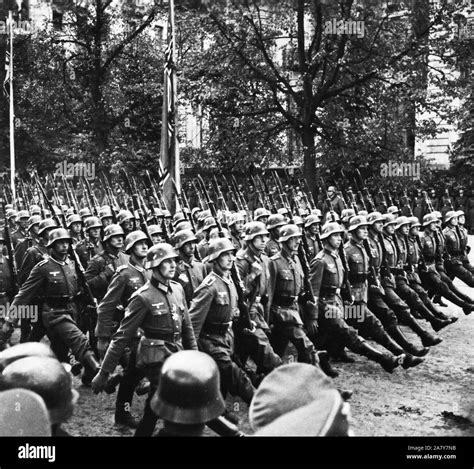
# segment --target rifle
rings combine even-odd
[[[231,270],[231,277],[235,285],[238,297],[238,306],[240,313],[238,323],[242,330],[249,329],[247,330],[252,331],[254,327],[250,318],[249,309],[245,296],[245,289],[234,261]],[[221,223],[217,216],[217,211],[214,203],[211,199],[204,184],[202,177],[198,174],[198,179],[202,187],[203,193],[210,211],[216,222],[220,238],[224,238],[225,234]]]
[[[193,187],[195,191],[199,201],[199,204],[202,210],[204,210],[205,204],[201,193],[193,178],[192,183]],[[237,200],[236,196],[235,198],[234,196],[234,200]]]
[[[239,190],[237,182],[234,175],[232,173],[231,175],[231,179],[234,185],[234,189],[239,199],[242,210],[250,211],[249,210],[248,205],[240,190]]]
[[[269,198],[269,202],[268,206],[270,207],[273,214],[276,214],[278,210],[276,206],[274,197],[270,197],[270,192],[266,182],[265,178],[262,178],[262,180],[259,176],[257,177],[261,184],[263,185],[265,194],[267,194],[268,200]]]
[[[226,202],[220,187],[217,180],[216,176],[214,175],[213,177],[216,189],[216,191],[218,198],[221,202],[221,209],[228,212],[230,210],[229,209]]]
[[[132,188],[132,184],[126,171],[123,169],[124,180],[129,193],[132,197],[133,209],[136,213],[138,213],[140,225],[140,229],[147,235],[150,240],[151,238],[148,233],[148,228],[145,221],[143,212],[140,206],[138,196],[138,192],[135,184],[135,189]]]
[[[14,249],[13,244],[11,238],[10,227],[8,221],[5,216],[5,229],[4,227],[5,235],[5,244],[7,249],[8,257],[8,264],[11,276],[13,286],[12,297],[15,296],[19,289],[18,284],[18,270],[16,260],[14,253]],[[6,192],[3,188],[3,197],[1,201],[3,213],[6,215]]]
[[[265,202],[264,197],[257,183],[255,178],[251,175],[250,177],[253,185],[254,186],[257,193],[259,206],[264,207],[265,207]]]
[[[275,186],[277,190],[277,194],[279,198],[281,207],[279,208],[285,208],[289,203],[288,199],[287,198],[285,202],[283,187],[282,189],[281,183],[278,178],[275,174],[276,173],[272,172],[272,176],[275,183]]]
[[[90,205],[91,205],[92,211],[93,214],[98,217],[99,215],[99,205],[94,193],[92,191],[88,180],[83,175],[82,179],[84,180]]]
[[[349,270],[346,256],[342,240],[339,249],[339,256],[341,260],[342,265],[344,269],[344,273],[343,286],[341,290],[341,297],[346,301],[352,303],[353,301],[352,293],[350,283],[348,278],[348,274]],[[322,177],[320,178],[321,184],[321,188],[323,192],[326,196],[326,204],[331,218],[334,223],[336,220],[335,213],[333,208],[331,202],[325,183]]]
[[[232,200],[235,204],[237,210],[244,210],[243,206],[241,205],[237,195],[235,193],[231,184],[229,183],[224,174],[220,175],[224,181],[226,185],[227,193],[229,194],[230,200]]]

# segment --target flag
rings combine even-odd
[[[3,84],[3,90],[4,94],[8,99],[9,95],[8,88],[10,80],[11,73],[10,72],[10,62],[11,64],[10,58],[10,54],[8,50],[6,51],[5,64],[5,76]]]
[[[169,5],[169,13],[167,37],[167,46],[165,52],[165,61],[163,87],[163,103],[160,156],[160,172],[162,172],[163,190],[164,200],[169,211],[174,214],[177,206],[175,194],[173,188],[172,180],[174,180],[178,190],[181,190],[179,164],[179,152],[177,136],[176,118],[177,114],[176,103],[176,77],[175,54],[174,13],[174,1],[170,0]]]

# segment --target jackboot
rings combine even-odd
[[[442,307],[447,307],[448,305],[442,301],[442,299],[441,295],[438,294],[434,296],[432,301]]]
[[[82,376],[81,381],[84,386],[91,386],[92,380],[100,369],[100,364],[97,360],[93,352],[88,350],[83,356],[82,363],[84,367],[84,371]]]
[[[322,371],[328,376],[332,378],[339,376],[339,372],[337,371],[331,366],[328,352],[326,351],[319,351],[318,350],[317,355],[319,359],[319,365]]]
[[[422,341],[423,346],[425,347],[439,344],[443,339],[437,335],[431,333],[426,330],[412,317],[407,315],[408,316],[405,320],[405,323],[419,336]]]
[[[406,337],[401,330],[399,326],[395,325],[388,328],[387,331],[390,336],[408,353],[415,356],[420,356],[418,357],[424,356],[429,352],[429,348],[423,347],[418,347],[414,344],[410,342]]]
[[[418,307],[417,310],[423,318],[424,319],[428,321],[436,332],[437,332],[452,323],[448,320],[443,320],[438,318],[434,316],[432,312],[423,304]]]
[[[410,354],[406,354],[406,356],[402,364],[403,369],[408,369],[408,368],[417,366],[418,365],[424,361],[424,359],[420,357],[416,357]]]
[[[362,342],[359,346],[359,350],[358,353],[378,363],[383,367],[386,372],[392,373],[394,370],[396,368],[402,364],[405,358],[405,353],[399,356],[395,356],[392,354],[380,352],[380,351],[374,348],[366,342]]]

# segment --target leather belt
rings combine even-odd
[[[45,297],[44,300],[47,304],[54,307],[54,306],[58,307],[65,306],[70,303],[75,301],[75,297],[71,296],[59,296],[55,297]]]
[[[349,273],[349,275],[348,277],[350,282],[353,283],[363,283],[367,280],[368,276],[368,274],[366,273]]]
[[[227,333],[230,328],[232,324],[232,321],[228,321],[230,322],[216,324],[218,323],[204,323],[203,327],[202,328],[202,332],[209,334],[213,334],[224,335]]]
[[[273,300],[273,304],[276,306],[285,307],[289,307],[295,304],[296,301],[298,297],[297,296],[283,295],[279,294],[275,294]]]
[[[146,330],[144,331],[146,339],[162,340],[166,342],[176,342],[180,340],[181,338],[181,333],[179,332],[166,334],[151,330]]]

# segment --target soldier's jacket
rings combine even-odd
[[[448,258],[450,256],[449,255],[446,250],[446,240],[444,234],[441,230],[437,230],[437,236],[435,237],[437,245],[437,250],[438,255],[436,259],[436,268],[439,270],[444,270],[444,258],[446,254]]]
[[[101,337],[110,338],[117,328],[119,322],[123,319],[124,311],[133,293],[143,286],[147,281],[151,279],[151,272],[136,264],[130,260],[129,264],[120,266],[117,270],[112,279],[105,295],[98,307],[97,312],[97,322],[95,331],[96,337]]]
[[[380,277],[382,277],[381,282],[383,287],[392,288],[396,288],[395,278],[393,274],[394,271],[399,268],[398,262],[397,249],[394,241],[391,236],[388,235],[384,232],[382,235],[382,239],[384,244],[386,257],[386,261],[391,271],[389,275],[385,274]]]
[[[18,267],[21,266],[25,255],[28,249],[31,247],[39,244],[39,239],[28,236],[25,238],[16,245],[14,252],[15,260]]]
[[[19,265],[18,281],[21,286],[26,280],[30,274],[35,265],[44,260],[47,260],[49,256],[48,248],[44,245],[40,243],[38,243],[28,249],[25,254],[21,265]]]
[[[129,256],[120,251],[117,256],[116,256],[107,251],[103,251],[103,252],[93,257],[90,262],[85,273],[86,279],[91,289],[93,295],[98,301],[102,300],[106,292],[111,279],[119,266],[128,264],[129,260]]]
[[[378,236],[371,231],[369,231],[369,235],[367,239],[370,251],[371,256],[370,260],[371,266],[373,266],[375,270],[377,276],[380,281],[380,270],[382,263],[383,257],[383,253],[381,245],[379,241]]]
[[[462,245],[461,240],[455,227],[447,226],[443,231],[444,236],[445,240],[445,247],[448,253],[451,257],[451,262],[461,264],[464,251]]]
[[[310,279],[314,297],[319,300],[320,304],[327,301],[331,302],[334,297],[339,296],[344,277],[344,271],[341,260],[337,251],[332,251],[326,248],[317,254],[310,267]]]
[[[421,252],[420,247],[416,238],[410,235],[408,236],[407,253],[407,263],[409,267],[407,270],[407,277],[410,282],[421,284],[421,280],[419,276],[419,265],[421,258]]]
[[[436,239],[434,233],[429,233],[426,231],[420,234],[420,238],[421,246],[421,250],[426,263],[428,270],[435,270],[435,263],[438,252]]]
[[[27,230],[23,230],[19,228],[11,232],[11,238],[12,244],[14,249],[16,249],[17,245],[23,241],[27,238],[28,234]]]
[[[462,259],[463,263],[468,263],[469,265],[469,261],[468,254],[470,250],[470,247],[468,247],[468,233],[467,229],[463,226],[458,225],[459,227],[459,231],[461,247],[463,253],[462,255]]]
[[[79,241],[75,247],[75,250],[84,268],[87,269],[89,263],[93,257],[105,251],[99,238],[95,244],[89,239],[84,239]]]
[[[321,250],[316,236],[314,236],[305,231],[304,236],[306,237],[308,248],[308,249],[307,255],[308,259],[309,264],[312,260],[320,251]]]
[[[345,250],[349,271],[348,276],[354,301],[367,303],[368,297],[368,276],[370,260],[362,242],[357,243],[352,237],[349,242],[345,244],[344,248]]]
[[[75,234],[74,235],[71,231],[70,234],[72,241],[72,245],[75,249],[80,242],[84,240],[84,238],[82,234],[81,233]]]
[[[142,366],[160,363],[164,362],[168,356],[180,350],[187,349],[198,350],[186,303],[183,289],[179,283],[171,281],[166,285],[153,278],[132,295],[119,328],[113,337],[101,367],[104,371],[109,373],[113,372],[130,341],[135,337],[139,328],[143,329],[144,333],[140,340],[137,352],[137,364]]]
[[[33,269],[27,280],[23,283],[18,293],[15,297],[12,303],[12,307],[23,305],[32,305],[37,303],[38,301],[43,302],[42,311],[43,322],[47,325],[60,321],[64,315],[76,317],[77,311],[77,303],[80,289],[74,261],[68,258],[64,261],[57,260],[53,255],[37,264]]]
[[[281,248],[280,244],[275,240],[271,238],[270,238],[267,243],[265,247],[264,252],[270,258],[280,252]]]
[[[185,260],[181,255],[177,261],[176,273],[174,280],[180,283],[184,289],[187,305],[189,306],[195,291],[205,278],[207,272],[206,267],[203,263],[198,261],[193,258]]]
[[[197,247],[199,254],[200,258],[203,259],[206,257],[209,249],[209,243],[206,238],[205,238],[200,241],[199,242],[196,247]]]
[[[14,291],[14,286],[12,282],[11,272],[8,261],[8,257],[1,254],[0,252],[0,304],[5,306],[8,301],[11,301]]]
[[[230,328],[232,320],[239,316],[239,310],[237,304],[237,293],[236,288],[229,274],[224,274],[215,266],[213,271],[207,276],[196,290],[189,309],[189,312],[196,339],[202,334],[212,334],[216,330],[222,328],[224,334],[226,325]]]

